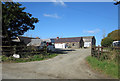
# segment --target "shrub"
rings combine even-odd
[[[2,61],[5,62],[18,62],[16,63],[21,62],[27,62],[34,61],[38,61],[50,58],[57,56],[59,54],[52,54],[46,53],[48,54],[41,54],[30,56],[26,58],[15,58],[11,56],[10,57],[6,57],[4,54],[2,57]]]
[[[107,38],[102,39],[101,44],[102,46],[107,47],[111,46],[113,41],[110,37],[105,37]]]

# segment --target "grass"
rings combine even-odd
[[[44,60],[50,58],[57,56],[59,54],[53,54],[47,53],[46,55],[42,55],[42,54],[30,56],[27,58],[18,58],[10,57],[2,56],[2,61],[5,62],[9,62],[18,63],[25,62],[38,61]]]
[[[94,57],[90,56],[89,55],[86,59],[89,65],[94,69],[102,72],[103,73],[108,75],[114,78],[118,78],[118,64],[113,61],[109,61],[107,60],[101,61]]]

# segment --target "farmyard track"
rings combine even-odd
[[[2,78],[5,79],[104,79],[108,77],[105,77],[105,76],[98,73],[92,71],[88,66],[85,61],[85,58],[90,55],[90,49],[75,49],[75,51],[67,51],[67,54],[61,54],[53,58],[47,60],[39,61],[30,62],[22,63],[3,63],[2,68],[3,73],[2,74]]]

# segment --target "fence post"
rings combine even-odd
[[[91,56],[93,56],[93,46],[91,46]]]
[[[96,48],[98,47],[95,47],[94,50],[94,57],[96,57],[97,53],[96,55],[97,51]]]
[[[100,48],[99,50],[100,46],[98,44],[98,60],[100,56]]]
[[[103,47],[101,47],[101,56],[103,52]]]
[[[14,54],[16,54],[16,45],[13,46]]]

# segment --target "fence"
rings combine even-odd
[[[2,55],[10,56],[14,54],[18,54],[22,57],[24,57],[30,55],[40,54],[43,53],[43,54],[47,52],[47,48],[46,47],[40,48],[42,47],[30,46],[0,46],[0,50],[2,53]]]
[[[107,54],[108,54],[112,51],[114,50],[118,53],[116,54],[120,54],[120,47],[103,47],[97,46],[93,46],[91,49],[91,56],[96,57],[99,59],[102,55],[106,53]],[[104,56],[104,58],[105,58],[105,57]]]

